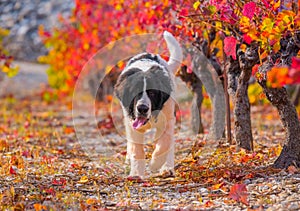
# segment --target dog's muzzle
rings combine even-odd
[[[137,130],[138,129],[145,125],[149,120],[150,113],[149,115],[150,110],[149,106],[144,104],[139,104],[138,106],[137,104],[136,111],[136,117],[133,122],[133,128]]]

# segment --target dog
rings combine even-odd
[[[182,50],[178,42],[171,33],[164,31],[163,36],[170,53],[169,61],[166,61],[158,55],[149,53],[141,53],[131,58],[128,62],[118,78],[115,88],[115,94],[119,101],[123,110],[127,144],[126,162],[130,162],[130,176],[138,176],[142,178],[145,176],[145,172],[146,164],[144,148],[144,133],[151,128],[156,128],[155,141],[154,139],[155,146],[149,166],[150,170],[153,172],[160,170],[160,173],[167,171],[174,174],[174,128],[176,119],[175,116],[175,103],[174,99],[175,91],[175,73],[180,66],[183,58]]]

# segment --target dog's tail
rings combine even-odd
[[[179,43],[171,33],[165,30],[163,35],[165,40],[167,44],[168,49],[170,53],[170,57],[168,62],[168,66],[171,71],[175,72],[180,66],[183,59],[183,55],[182,50],[179,44]]]

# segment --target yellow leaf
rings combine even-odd
[[[86,176],[82,176],[80,179],[79,183],[87,183],[88,181],[88,177]]]
[[[243,33],[247,33],[249,31],[250,25],[250,19],[248,17],[244,16],[242,16],[242,18],[240,20],[240,28]]]
[[[85,50],[88,50],[90,46],[89,47],[89,43],[85,43],[83,46],[84,51]]]
[[[254,95],[250,95],[249,98],[249,100],[250,104],[254,104],[256,101],[256,97]]]
[[[280,41],[278,41],[273,45],[273,49],[274,53],[277,53],[280,49],[281,48]]]
[[[109,72],[112,70],[113,66],[109,65],[107,65],[105,69],[105,74],[111,73]]]
[[[2,67],[2,71],[5,73],[8,73],[10,69],[10,68],[5,65]]]
[[[271,32],[272,28],[273,30],[274,21],[273,23],[272,19],[268,18],[264,18],[262,22],[261,30],[264,31]]]
[[[271,3],[272,5],[273,3],[273,9],[276,10],[280,7],[281,1],[280,0],[275,2],[273,1],[275,0],[272,0]]]
[[[17,74],[19,70],[19,66],[12,67],[8,67],[4,65],[3,67],[2,65],[2,71],[7,74],[8,77],[14,77],[16,74],[17,76]]]
[[[122,9],[122,5],[121,4],[117,4],[115,7],[115,8],[117,11]]]
[[[197,10],[201,3],[198,1],[197,1],[193,4],[193,8],[196,10]]]
[[[279,146],[275,149],[276,156],[279,156],[282,150],[282,146],[281,145],[277,145]]]

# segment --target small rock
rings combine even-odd
[[[299,210],[300,206],[299,207],[299,202],[293,202],[288,206],[288,210]]]
[[[21,6],[21,2],[17,1],[19,2],[16,2],[14,6],[14,10],[19,10],[20,9],[22,5]]]
[[[202,195],[207,195],[209,191],[208,190],[207,188],[200,188],[199,191],[201,194]]]
[[[13,6],[10,4],[9,4],[3,8],[2,13],[8,13],[12,10]]]
[[[29,26],[25,25],[24,25],[20,27],[17,33],[20,35],[24,35],[28,32],[29,28]]]

